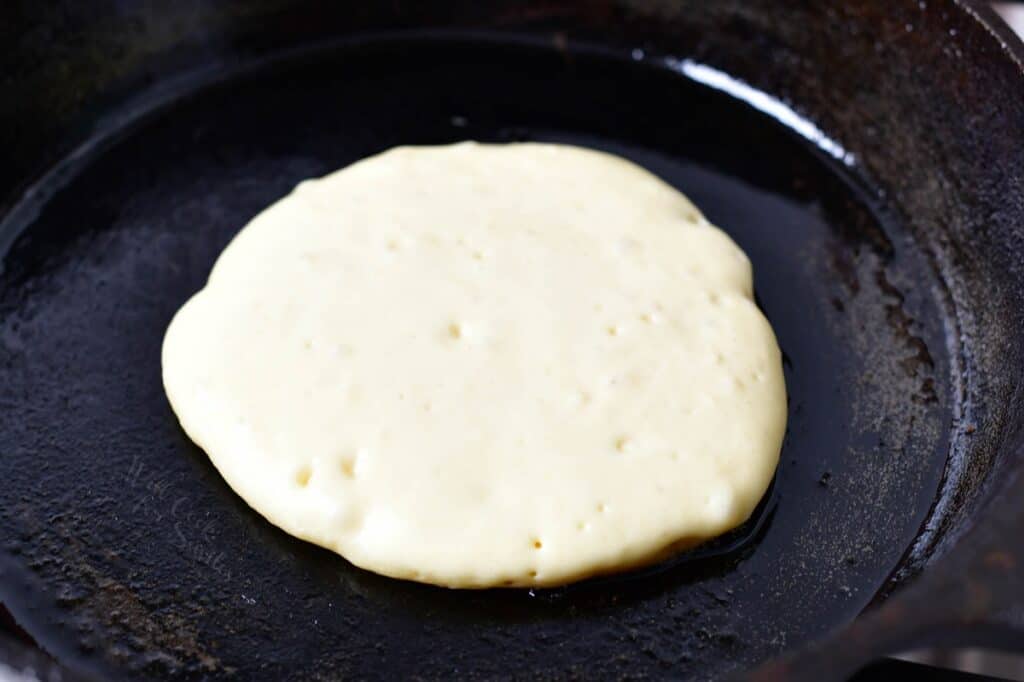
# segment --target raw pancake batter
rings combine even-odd
[[[729,530],[747,519],[774,476],[785,425],[786,399],[779,350],[769,324],[752,301],[752,267],[743,252],[680,193],[630,161],[582,148],[546,144],[462,145],[394,149],[307,183],[254,218],[219,257],[206,286],[181,308],[168,329],[163,348],[163,379],[169,399],[186,432],[206,453],[234,490],[272,523],[380,574],[455,587],[554,585],[646,563]]]

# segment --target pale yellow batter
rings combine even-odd
[[[205,287],[177,312],[163,343],[163,377],[169,399],[189,436],[202,447],[233,489],[272,523],[380,574],[455,587],[553,585],[649,562],[733,528],[747,519],[765,491],[776,467],[785,424],[786,396],[778,348],[771,327],[753,303],[751,265],[740,249],[677,191],[631,162],[583,148],[543,144],[398,147],[298,188],[252,220],[221,255]]]

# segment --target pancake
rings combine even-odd
[[[399,147],[300,186],[254,218],[222,253],[203,288],[180,309],[167,330],[162,353],[165,391],[185,431],[247,503],[282,530],[336,552],[358,566],[385,575],[451,587],[550,586],[649,563],[728,531],[747,519],[765,492],[776,469],[785,426],[786,400],[780,353],[770,325],[753,301],[751,262],[724,232],[710,224],[684,195],[640,167],[610,154],[560,144],[461,144],[433,147]]]

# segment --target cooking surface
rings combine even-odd
[[[946,462],[953,407],[942,288],[900,225],[871,203],[838,160],[754,110],[661,64],[639,64],[635,53],[611,57],[541,48],[427,41],[422,44],[381,43],[315,53],[196,93],[112,137],[78,162],[79,174],[40,208],[6,259],[0,287],[0,431],[7,440],[0,493],[3,600],[44,647],[77,667],[145,676],[231,671],[248,676],[307,678],[316,672],[437,676],[470,671],[487,674],[527,667],[537,673],[720,673],[753,664],[857,616],[901,564],[913,571],[917,555],[904,556],[936,496]],[[780,338],[790,399],[788,433],[775,485],[753,521],[731,536],[659,570],[555,591],[462,593],[393,581],[357,570],[338,557],[282,534],[245,506],[180,430],[162,392],[159,363],[161,337],[172,314],[202,284],[216,255],[241,226],[297,183],[398,143],[444,143],[469,138],[493,141],[532,139],[590,145],[631,158],[686,192],[711,220],[727,230],[753,260],[758,300]]]

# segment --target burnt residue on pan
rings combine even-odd
[[[226,674],[274,679],[378,675],[438,677],[519,671],[540,677],[653,675],[716,676],[746,668],[840,627],[940,558],[985,499],[986,485],[1014,462],[997,456],[1018,404],[1004,367],[1020,365],[1021,285],[1007,276],[1020,263],[1010,223],[1024,215],[1021,199],[994,201],[1022,171],[1007,164],[1003,138],[962,130],[980,80],[1009,78],[997,63],[982,74],[963,55],[994,61],[980,26],[949,2],[925,17],[912,1],[888,8],[860,2],[783,7],[767,2],[668,3],[632,1],[592,3],[387,3],[354,9],[269,1],[160,17],[124,8],[125,32],[80,15],[69,4],[59,23],[99,60],[121,41],[154,39],[96,70],[70,59],[58,93],[41,89],[45,41],[28,29],[19,37],[19,111],[0,110],[20,122],[0,188],[64,157],[63,165],[11,205],[0,239],[14,240],[0,271],[0,598],[41,646],[75,669],[132,678]],[[169,317],[203,282],[216,255],[244,223],[299,182],[395,144],[465,140],[552,140],[595,146],[632,158],[682,189],[752,257],[759,303],[773,324],[786,357],[790,425],[773,491],[749,524],[719,542],[644,573],[545,591],[454,592],[377,577],[276,530],[238,499],[176,424],[160,383],[159,348]],[[359,29],[376,29],[376,37],[286,51]],[[976,123],[979,130],[1023,120],[998,110]],[[423,26],[495,27],[495,34],[423,31]],[[945,78],[916,76],[921,57]],[[408,24],[421,27],[415,36],[393,33]]]

